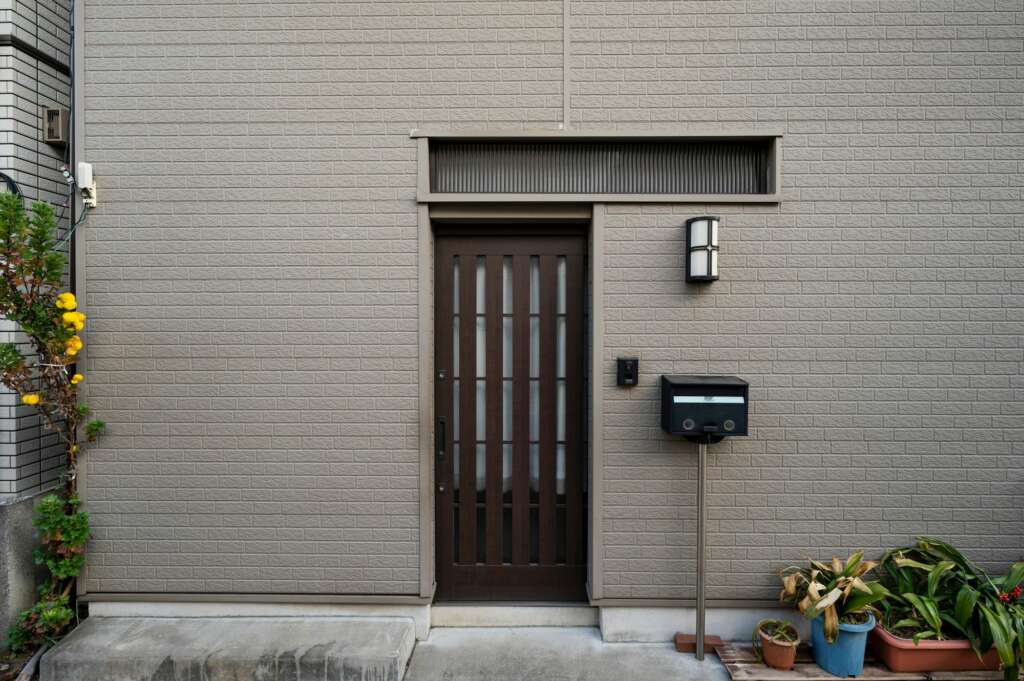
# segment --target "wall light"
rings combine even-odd
[[[706,282],[718,280],[719,276],[718,256],[719,246],[719,218],[712,216],[704,216],[687,220],[687,257],[686,280],[690,282]]]

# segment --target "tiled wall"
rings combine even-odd
[[[66,202],[67,190],[61,171],[66,149],[44,143],[42,108],[48,106],[69,106],[69,79],[65,74],[14,45],[0,46],[0,171],[10,175],[19,185],[29,203],[39,200],[51,203],[59,213]],[[62,453],[55,436],[41,425],[34,409],[23,406],[15,395],[0,387],[0,495],[25,495],[38,492],[52,485],[61,471]],[[22,41],[66,65],[68,60],[68,1],[28,1],[0,0],[0,35]],[[0,320],[0,342],[28,342],[10,321]],[[68,212],[64,210],[62,224],[66,228]]]
[[[660,372],[729,372],[752,381],[753,436],[712,449],[711,595],[717,599],[771,599],[774,570],[799,557],[907,542],[916,531],[943,534],[982,559],[1007,560],[1024,552],[1020,414],[1022,86],[1024,15],[1012,2],[665,2],[571,2],[570,111],[576,127],[684,130],[691,124],[784,131],[784,199],[780,206],[612,206],[608,210],[605,267],[604,598],[687,598],[692,596],[694,493],[693,447],[668,440],[658,430],[654,385]],[[96,527],[87,586],[92,591],[416,594],[419,581],[415,153],[411,127],[557,129],[562,115],[562,2],[260,2],[169,4],[152,0],[87,0],[86,25],[86,154],[95,165],[103,200],[85,235],[91,401],[112,431],[87,457],[88,506]],[[702,289],[683,285],[681,244],[684,219],[707,211],[723,215],[722,281]],[[613,358],[628,353],[642,357],[642,385],[628,392],[611,387]]]

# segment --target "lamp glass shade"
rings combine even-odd
[[[719,245],[718,240],[718,230],[719,224],[717,219],[711,221],[711,245],[716,247]]]
[[[708,276],[709,259],[707,250],[698,250],[690,252],[690,268],[689,273],[691,277],[703,277]]]
[[[711,276],[717,278],[719,274],[718,267],[718,252],[719,251],[715,250],[711,252]]]
[[[704,220],[700,220],[690,223],[690,248],[708,246],[708,221]]]

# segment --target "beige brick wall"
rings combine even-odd
[[[749,378],[755,402],[752,437],[713,449],[710,555],[714,598],[770,598],[773,570],[801,556],[905,543],[915,531],[946,535],[981,559],[1006,560],[1024,553],[1024,452],[1021,448],[1022,96],[1024,13],[1014,3],[888,2],[571,2],[570,111],[575,126],[683,129],[691,123],[784,129],[784,200],[780,206],[610,206],[605,259],[605,598],[692,597],[694,493],[692,447],[666,439],[658,430],[654,386],[660,372],[729,372]],[[86,0],[86,154],[96,167],[103,199],[86,232],[91,400],[112,434],[87,455],[88,503],[97,529],[87,583],[90,591],[416,594],[419,576],[415,150],[407,132],[414,127],[557,128],[562,116],[562,2],[259,2],[172,4],[150,0]],[[687,217],[711,211],[723,216],[723,281],[700,289],[682,284],[681,226]],[[629,392],[611,387],[612,359],[628,351],[642,357],[643,385]]]

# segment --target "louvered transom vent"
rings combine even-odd
[[[766,195],[773,192],[773,138],[744,138],[732,140],[686,139],[498,141],[494,140],[453,140],[435,139],[430,141],[430,190],[438,194],[548,194],[587,195]]]

